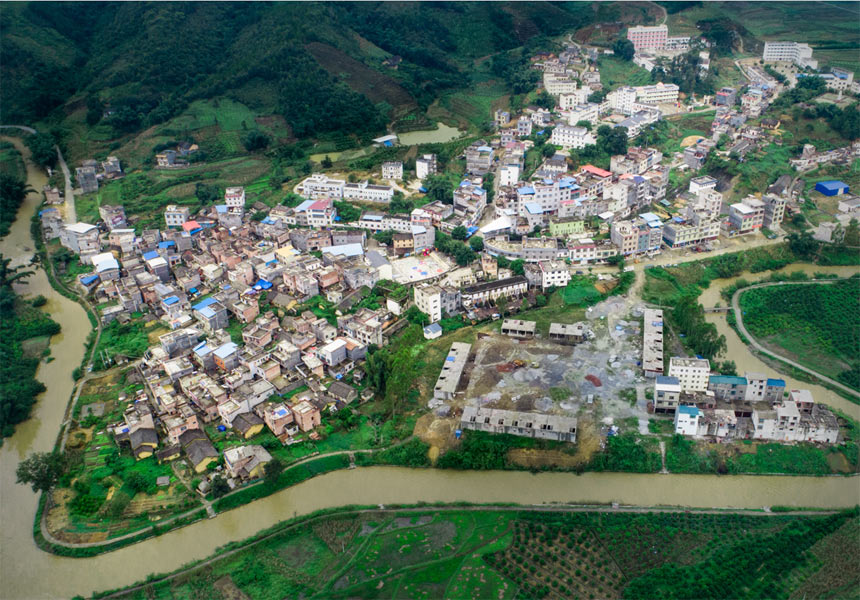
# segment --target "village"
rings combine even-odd
[[[64,223],[62,194],[55,188],[45,189],[47,205],[39,214],[44,235],[75,255],[82,270],[75,283],[98,307],[101,324],[146,322],[165,330],[141,357],[99,356],[102,368],[130,363],[141,386],[122,400],[121,419],[107,426],[112,443],[128,448],[135,459],[184,460],[201,480],[197,488],[205,496],[223,472],[231,489],[261,477],[273,454],[254,439],[267,430],[285,447],[316,439],[324,418],[376,396],[366,372],[366,355],[386,345],[410,322],[421,321],[426,340],[443,336],[442,320],[456,317],[471,324],[501,320],[499,333],[470,344],[453,342],[431,398],[422,399],[437,416],[457,422],[457,438],[466,428],[576,443],[578,417],[602,404],[603,430],[612,436],[614,419],[635,417],[646,431],[648,414],[674,414],[673,429],[677,434],[731,440],[749,439],[835,443],[840,435],[836,417],[803,389],[787,390],[784,381],[763,374],[721,375],[704,358],[664,357],[661,312],[636,302],[617,306],[619,312],[576,322],[553,322],[545,334],[531,320],[510,318],[510,314],[601,266],[622,267],[601,277],[617,283],[627,263],[732,248],[783,235],[782,222],[799,211],[804,199],[788,175],[766,189],[732,200],[732,191],[704,169],[710,154],[735,162],[779,138],[779,123],[766,117],[768,107],[800,73],[784,85],[753,63],[745,67],[749,84],[742,89],[724,87],[712,97],[682,97],[674,83],[604,88],[594,50],[571,43],[562,53],[535,55],[532,67],[542,73],[539,90],[550,97],[552,109],[530,105],[517,114],[498,109],[493,115],[495,133],[468,145],[458,157],[464,172],[448,198],[431,198],[427,186],[440,171],[436,154],[421,154],[408,170],[402,161],[384,161],[372,179],[332,171],[311,173],[290,189],[302,201],[272,207],[248,200],[243,186],[227,187],[221,200],[194,212],[188,205],[167,205],[160,228],[137,230],[121,205],[99,205],[99,223]],[[664,58],[700,47],[700,68],[708,69],[708,40],[668,37],[666,25],[629,28],[636,63],[651,71]],[[637,140],[653,137],[654,127],[668,116],[714,110],[710,136],[683,140],[672,156]],[[860,211],[848,185],[835,179],[815,185],[824,196],[840,196],[837,214],[816,232],[817,239],[833,243]],[[118,158],[87,162],[76,169],[76,184],[85,195],[124,175]],[[785,70],[815,68],[807,45],[767,42],[762,59]],[[810,143],[790,164],[800,173],[817,164],[847,164],[860,155],[860,142],[848,147],[820,152]],[[184,169],[199,148],[183,143],[157,153],[157,170]],[[835,93],[858,93],[852,72],[818,74]],[[612,156],[608,169],[573,162],[572,155],[598,147]],[[218,452],[207,428],[243,441]],[[404,196],[420,200],[408,213],[391,209]],[[380,149],[398,146],[398,135],[390,134],[373,140]],[[343,202],[361,213],[348,222],[337,214]]]

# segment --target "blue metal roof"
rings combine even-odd
[[[766,382],[766,385],[770,387],[784,387],[786,386],[786,382],[784,380],[780,379],[772,379],[768,378]]]
[[[199,311],[218,301],[213,297],[205,299],[192,306],[193,309]]]
[[[256,289],[267,290],[271,288],[273,284],[265,279],[260,279],[252,286]]]
[[[676,385],[680,383],[677,377],[672,376],[658,375],[656,378],[656,383],[667,384],[674,384]]]
[[[678,412],[682,414],[687,414],[693,416],[697,416],[699,413],[699,409],[694,406],[682,405],[678,407]]]
[[[209,319],[215,317],[216,314],[212,308],[207,306],[203,308],[198,311],[203,317]]]
[[[238,345],[232,342],[227,342],[214,351],[215,355],[219,358],[225,358],[229,356],[238,349]]]
[[[176,296],[170,296],[163,299],[163,303],[166,305],[170,306],[179,302],[180,302],[180,299]]]
[[[143,259],[146,260],[150,260],[155,258],[159,256],[157,252],[153,250],[154,251],[150,251],[143,254]]]
[[[176,245],[174,241],[170,240],[167,241],[159,242],[158,245],[159,248],[168,248]]]
[[[743,385],[747,385],[747,379],[741,376],[721,375],[714,375],[709,377],[709,383],[716,385],[720,384]]]
[[[525,187],[518,188],[517,192],[520,194],[534,194],[535,192],[534,188],[530,186],[523,186]]]
[[[100,279],[98,275],[92,274],[94,275],[86,275],[81,277],[80,280],[82,284],[87,286],[92,284]]]
[[[524,204],[524,206],[529,213],[530,214],[542,214],[543,210],[540,204],[535,202],[529,202]]]

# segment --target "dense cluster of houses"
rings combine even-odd
[[[785,381],[757,373],[746,373],[742,376],[711,374],[709,361],[705,359],[672,357],[669,366],[669,374],[656,376],[653,389],[653,410],[658,413],[674,413],[675,433],[690,436],[707,436],[725,440],[752,439],[785,442],[813,442],[833,444],[839,440],[839,426],[836,416],[829,410],[817,404],[809,390],[799,389],[787,390]]]

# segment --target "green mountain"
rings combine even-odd
[[[7,3],[0,15],[4,122],[59,121],[86,105],[90,126],[98,122],[105,107],[111,111],[110,124],[120,132],[135,132],[178,115],[195,100],[223,97],[236,99],[256,111],[282,115],[296,138],[345,129],[364,136],[383,131],[386,121],[422,114],[443,91],[470,87],[476,59],[514,48],[539,35],[555,35],[593,19],[594,12],[588,4],[514,3],[158,3]],[[393,56],[400,57],[395,69],[382,63]]]

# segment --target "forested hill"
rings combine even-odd
[[[381,132],[386,122],[410,114],[419,115],[443,90],[468,87],[477,59],[520,46],[538,37],[555,35],[593,21],[602,10],[585,3],[303,3],[125,3],[6,3],[0,16],[3,122],[57,122],[86,106],[88,123],[94,125],[108,108],[113,128],[130,133],[167,120],[180,113],[191,101],[224,96],[238,98],[255,109],[284,115],[295,137],[335,130],[349,130],[363,135]],[[394,56],[402,58],[396,69],[382,63]]]

